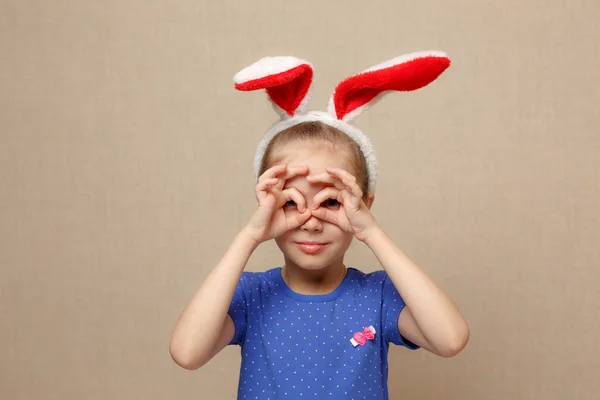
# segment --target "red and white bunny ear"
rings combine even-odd
[[[385,94],[389,91],[409,91],[416,90],[425,86],[432,82],[449,67],[450,61],[445,53],[436,51],[426,51],[407,54],[379,64],[341,82],[336,88],[330,100],[328,109],[329,113],[341,120],[349,121],[377,102]]]
[[[265,89],[275,109],[282,118],[286,119],[306,112],[310,93],[313,75],[312,66],[306,61],[293,57],[266,57],[238,72],[234,77],[235,88],[242,91],[251,91]]]

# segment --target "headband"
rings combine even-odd
[[[445,53],[438,51],[422,51],[403,55],[379,64],[346,79],[337,85],[329,101],[327,112],[308,111],[307,106],[311,93],[313,78],[312,65],[304,60],[293,57],[266,57],[238,72],[234,77],[235,88],[241,91],[251,91],[265,89],[273,107],[281,119],[271,127],[259,143],[254,157],[254,179],[258,180],[258,174],[267,146],[278,133],[301,122],[318,121],[342,131],[357,143],[366,160],[368,175],[368,191],[374,194],[377,172],[377,161],[371,140],[352,123],[357,116],[380,100],[388,91],[411,91],[419,89],[431,83],[449,67],[450,61]]]

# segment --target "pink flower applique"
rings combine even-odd
[[[354,347],[357,347],[358,345],[363,346],[366,344],[367,340],[374,340],[376,331],[374,327],[372,326],[368,326],[370,327],[365,327],[362,332],[356,332],[350,340],[350,341]]]

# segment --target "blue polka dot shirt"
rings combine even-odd
[[[419,348],[401,336],[398,327],[398,319],[405,303],[384,270],[367,274],[349,267],[341,284],[331,293],[320,295],[302,295],[291,290],[282,277],[280,267],[263,272],[243,272],[228,311],[235,325],[235,335],[230,344],[240,346],[242,359],[239,380],[238,399],[246,400],[289,399],[387,399],[388,357],[389,342],[412,349]]]

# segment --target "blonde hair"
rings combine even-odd
[[[319,121],[312,121],[308,122],[303,122],[292,126],[278,133],[269,143],[265,151],[259,170],[259,176],[278,161],[277,151],[289,143],[296,141],[303,141],[320,142],[329,146],[332,151],[344,151],[354,169],[354,174],[363,193],[363,200],[366,200],[368,196],[368,185],[369,179],[366,160],[357,143],[346,134],[340,130]]]

